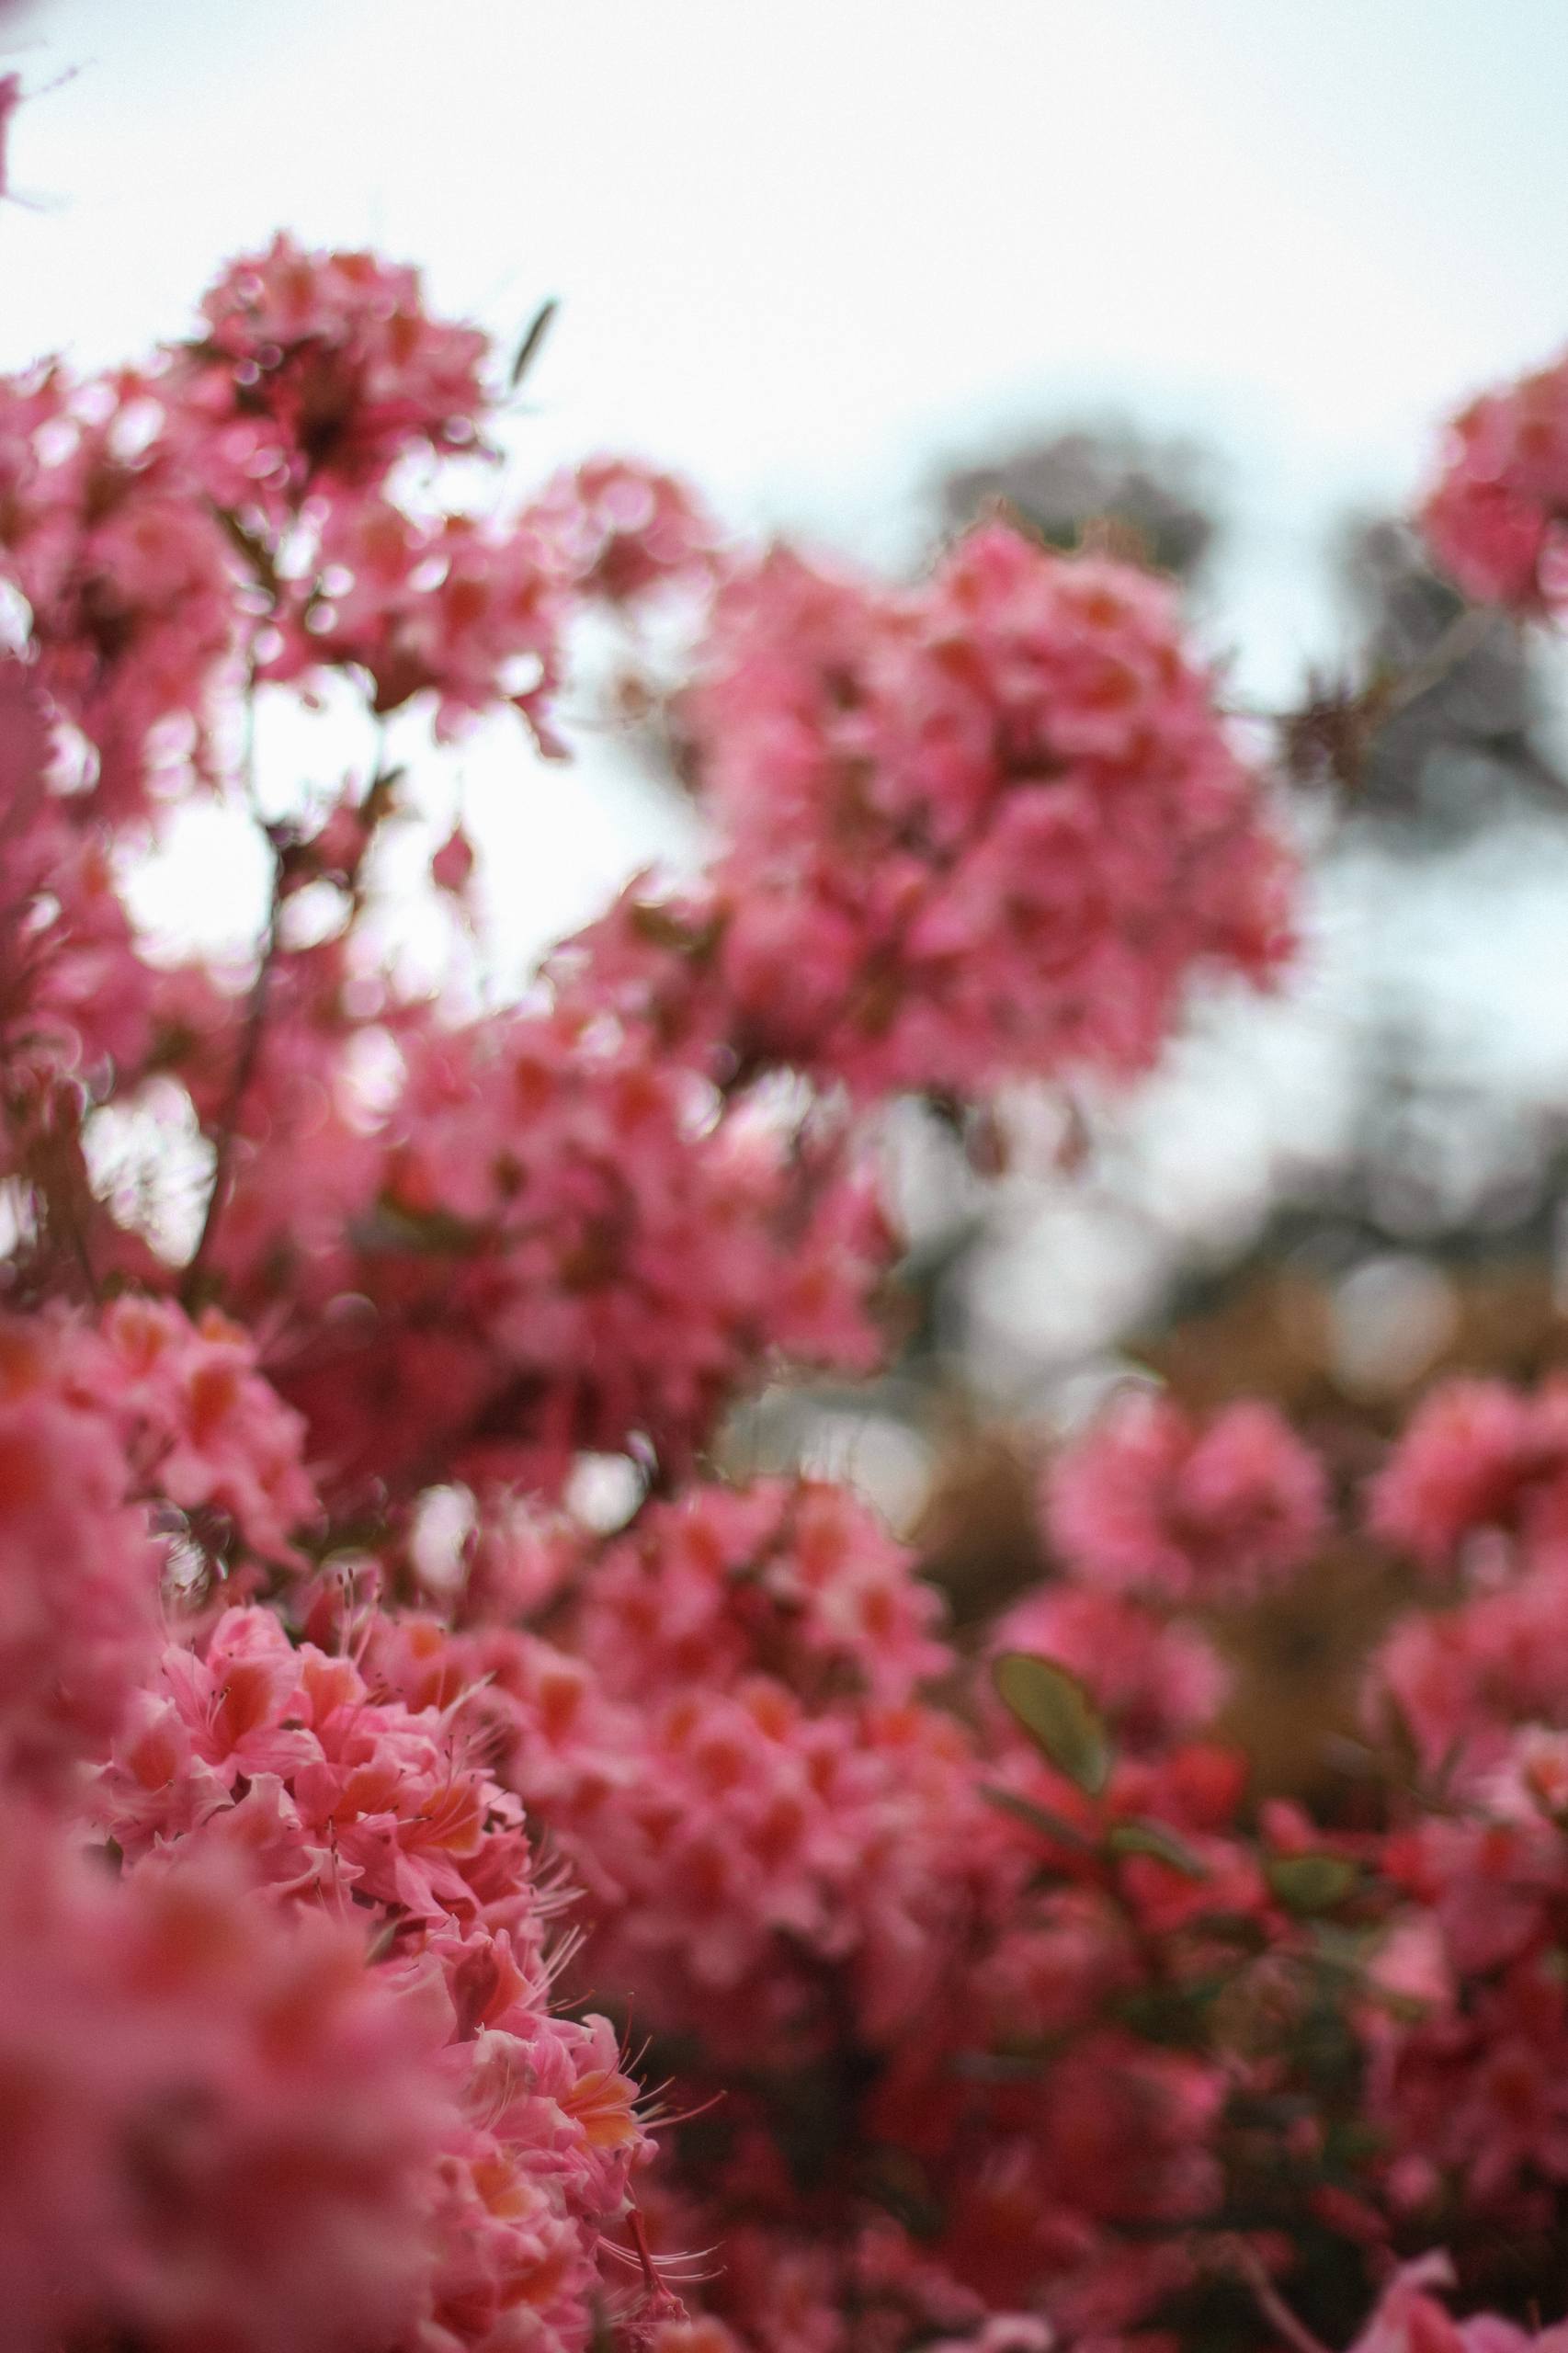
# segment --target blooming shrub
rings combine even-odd
[[[1171,1396],[1123,1395],[1045,1467],[1037,1578],[961,1628],[915,1552],[832,1481],[721,1476],[728,1410],[790,1368],[871,1372],[895,1351],[898,1231],[879,1158],[884,1107],[901,1094],[980,1116],[1002,1085],[1145,1070],[1200,986],[1275,981],[1290,946],[1289,824],[1234,736],[1163,584],[1102,554],[1057,555],[988,522],[900,588],[801,555],[735,549],[679,483],[598,460],[517,504],[496,464],[492,356],[476,331],[430,316],[413,271],[278,242],[224,274],[191,337],[142,366],[79,382],[52,362],[0,386],[0,567],[27,616],[0,667],[0,1173],[8,1222],[0,1346],[0,2272],[17,2353],[579,2353],[614,2344],[661,2353],[1200,2353],[1324,2342],[1367,2353],[1498,2353],[1561,2344],[1568,2217],[1568,1462],[1561,1392],[1461,1382],[1433,1393],[1369,1480],[1254,1401],[1198,1418]],[[244,744],[254,698],[336,690],[445,734],[509,709],[551,754],[581,615],[631,628],[672,594],[703,619],[674,722],[712,841],[700,872],[639,881],[549,962],[528,1003],[479,1012],[464,974],[425,994],[375,944],[384,840],[419,783],[383,756],[264,817]],[[1351,1797],[1261,1793],[1227,1724],[1250,1621],[1352,1535],[1409,1588],[1364,1665],[1362,1778]],[[1552,376],[1471,412],[1427,522],[1461,581],[1525,608],[1552,604]],[[250,973],[154,951],[131,911],[136,859],[199,797],[252,824],[272,891]],[[163,1119],[199,1144],[195,1224],[115,1179],[101,1140],[119,1117]],[[569,1508],[585,1457],[616,1457],[637,1500],[609,1534]],[[430,857],[431,891],[467,904],[475,855],[460,819]]]

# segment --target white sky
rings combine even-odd
[[[914,494],[941,459],[979,455],[998,432],[1052,426],[1108,409],[1218,445],[1236,533],[1212,628],[1253,689],[1282,697],[1338,646],[1319,554],[1324,531],[1347,503],[1396,506],[1411,494],[1442,416],[1472,388],[1555,352],[1568,335],[1568,0],[40,0],[13,40],[29,85],[77,69],[17,119],[12,176],[42,208],[0,207],[0,367],[62,347],[87,363],[128,356],[181,327],[220,262],[288,225],[311,244],[369,244],[426,266],[437,304],[476,315],[509,343],[547,293],[563,303],[512,441],[525,475],[593,447],[626,448],[689,472],[737,522],[807,529],[876,560],[907,559],[923,528]],[[658,824],[603,757],[538,785],[512,734],[474,748],[467,777],[492,847],[508,851],[507,908],[518,944],[578,920],[658,837]],[[1516,956],[1482,986],[1501,1022],[1510,991],[1562,1008],[1557,871],[1534,923],[1483,926]]]

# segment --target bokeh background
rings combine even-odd
[[[547,298],[561,305],[507,427],[507,465],[526,482],[593,449],[628,450],[691,474],[739,533],[788,533],[897,574],[995,494],[1058,540],[1109,528],[1183,578],[1196,628],[1263,751],[1297,747],[1296,820],[1313,876],[1299,973],[1276,1004],[1201,1006],[1165,1071],[1132,1101],[1020,1097],[982,1159],[928,1118],[892,1139],[912,1238],[903,1358],[874,1394],[771,1397],[733,1435],[737,1451],[806,1457],[858,1478],[938,1550],[1027,1547],[1031,1450],[1116,1379],[1155,1373],[1200,1401],[1259,1387],[1334,1430],[1346,1461],[1433,1372],[1466,1363],[1527,1373],[1568,1356],[1568,695],[1562,655],[1480,618],[1426,691],[1347,750],[1324,724],[1280,733],[1268,722],[1451,645],[1459,607],[1402,525],[1449,412],[1475,388],[1554,355],[1568,331],[1568,13],[1558,0],[38,0],[6,16],[6,62],[36,94],[11,126],[11,203],[0,214],[0,366],[55,349],[97,365],[179,333],[220,262],[288,227],[311,244],[371,244],[425,266],[437,305],[478,317],[509,351]],[[426,762],[437,825],[460,801],[481,851],[499,991],[639,865],[694,850],[666,738],[602,660],[579,696],[571,768],[545,767],[501,725]],[[173,935],[244,948],[261,883],[212,810],[148,855],[139,886],[145,919]],[[265,746],[273,768],[355,758],[333,711]],[[387,913],[394,945],[420,955],[418,916]]]

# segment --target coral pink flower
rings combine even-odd
[[[1046,1503],[1051,1538],[1080,1575],[1108,1589],[1200,1601],[1241,1598],[1290,1574],[1306,1561],[1327,1529],[1326,1488],[1322,1465],[1270,1406],[1247,1401],[1230,1406],[1201,1429],[1169,1401],[1131,1392],[1113,1404],[1096,1425],[1065,1449],[1049,1474]]]
[[[0,1767],[10,1779],[45,1787],[60,1782],[77,1760],[100,1750],[123,1720],[130,1697],[155,1652],[159,1553],[150,1540],[142,1512],[126,1503],[130,1474],[110,1418],[76,1400],[69,1378],[70,1354],[41,1319],[0,1323]]]
[[[458,2120],[439,2077],[429,2016],[366,1967],[361,1936],[318,1915],[290,1924],[258,1908],[241,1876],[210,1861],[117,1884],[76,1861],[49,1830],[11,1808],[0,1821],[0,2075],[6,2089],[0,2146],[0,2268],[6,2284],[6,2342],[19,2353],[51,2353],[62,2343],[132,2342],[153,2353],[188,2353],[220,2344],[239,2353],[338,2353],[345,2345],[390,2344],[417,2320],[424,2286],[429,2173]]]
[[[1016,1650],[1043,1656],[1064,1667],[1085,1687],[1107,1718],[1119,1745],[1132,1752],[1159,1751],[1212,1722],[1231,1679],[1218,1653],[1197,1628],[1166,1623],[1139,1604],[1113,1592],[1062,1585],[1045,1586],[1014,1606],[993,1628],[988,1645],[995,1654]]]
[[[1517,1538],[1527,1558],[1568,1542],[1568,1383],[1557,1379],[1530,1397],[1496,1381],[1454,1381],[1437,1389],[1421,1404],[1371,1490],[1369,1516],[1373,1532],[1408,1551],[1430,1569],[1449,1566],[1465,1538],[1493,1529]]]
[[[1421,512],[1422,525],[1437,559],[1470,596],[1526,614],[1558,609],[1568,597],[1568,549],[1562,515],[1568,494],[1568,358],[1483,396],[1467,407],[1450,426],[1442,465]]]
[[[971,1094],[1006,1077],[1086,1066],[1126,1072],[1153,1061],[1197,972],[1231,970],[1265,981],[1285,955],[1288,858],[1215,712],[1208,679],[1187,659],[1167,591],[1148,576],[1100,559],[1061,559],[1000,525],[970,533],[918,592],[893,593],[776,554],[722,590],[704,673],[685,709],[701,791],[727,836],[712,875],[722,912],[712,956],[750,1035],[776,1054],[873,1092],[917,1086]]]

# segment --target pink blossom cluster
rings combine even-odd
[[[1406,1807],[1377,1857],[1388,1894],[1387,1941],[1374,1968],[1366,2020],[1369,2116],[1382,2139],[1386,2193],[1400,2218],[1426,2218],[1432,2227],[1458,2203],[1494,2230],[1545,2228],[1568,2170],[1568,2108],[1562,2096],[1568,2040],[1561,1963],[1568,1902],[1568,1685],[1561,1670],[1568,1597],[1563,1552],[1562,1396],[1555,1381],[1529,1395],[1492,1382],[1454,1381],[1433,1392],[1395,1445],[1367,1501],[1370,1530],[1427,1571],[1460,1572],[1438,1605],[1402,1614],[1372,1659],[1367,1691],[1368,1723],[1403,1742],[1431,1806]]]
[[[94,810],[120,821],[142,806],[161,733],[193,744],[204,764],[220,678],[237,659],[246,620],[234,551],[177,442],[163,430],[163,412],[151,379],[130,371],[79,385],[54,363],[0,386],[0,567],[28,602],[32,658],[55,710],[80,730],[91,752]]]
[[[74,822],[72,803],[49,789],[52,754],[48,709],[35,676],[18,659],[0,661],[0,1062],[7,1079],[0,1109],[0,1165],[12,1174],[41,1120],[80,1085],[85,1072],[109,1063],[134,1069],[143,1062],[152,1041],[156,981],[137,962],[130,922],[119,893],[106,840]]]
[[[1562,1551],[1568,1540],[1568,1381],[1557,1378],[1528,1396],[1499,1381],[1454,1381],[1433,1392],[1417,1411],[1381,1474],[1370,1499],[1369,1522],[1377,1533],[1434,1572],[1451,1568],[1466,1543],[1505,1542],[1530,1565]]]
[[[374,1691],[350,1657],[293,1642],[273,1611],[256,1608],[226,1610],[201,1643],[169,1648],[104,1777],[100,1822],[127,1859],[212,1855],[243,1861],[248,1881],[278,1907],[352,1915],[382,1947],[385,1970],[421,1987],[449,2044],[444,2082],[454,2107],[429,2194],[436,2220],[424,2347],[579,2344],[598,2284],[596,2259],[601,2224],[624,2203],[630,2166],[646,2149],[614,2037],[603,2018],[579,2023],[551,2014],[550,1900],[535,1875],[521,1805],[483,1768],[482,1726],[469,1722],[462,1691],[445,1708],[413,1709]]]
[[[1326,1484],[1322,1464],[1273,1408],[1254,1400],[1230,1405],[1200,1427],[1168,1399],[1128,1390],[1051,1466],[1046,1501],[1050,1537],[1077,1577],[1102,1590],[1198,1604],[1245,1598],[1298,1570],[1321,1543],[1327,1530]]]
[[[74,1852],[53,1825],[8,1804],[0,1820],[0,2272],[5,2283],[6,2344],[20,2353],[58,2353],[62,2345],[138,2344],[185,2353],[338,2353],[343,2346],[449,2343],[402,2334],[419,2312],[430,2177],[453,2117],[423,2006],[364,1963],[362,1929],[316,1911],[292,1920],[257,1903],[245,1878],[217,1855],[118,1881]]]
[[[131,1503],[126,1468],[110,1415],[71,1392],[59,1335],[36,1317],[0,1322],[0,1760],[9,1785],[58,1787],[115,1732],[155,1651],[158,1559],[142,1514]]]
[[[540,539],[524,524],[494,525],[463,513],[428,520],[410,514],[386,497],[366,495],[329,507],[320,526],[313,575],[306,587],[281,605],[278,623],[280,643],[266,656],[262,675],[271,681],[292,682],[330,667],[361,673],[369,682],[371,710],[383,717],[426,693],[434,699],[437,737],[449,736],[466,720],[508,702],[528,721],[542,749],[562,749],[545,714],[561,676],[560,641],[568,608]]]
[[[291,509],[320,482],[363,492],[382,483],[398,460],[414,448],[460,453],[477,447],[494,401],[484,376],[488,339],[475,328],[430,317],[417,271],[363,252],[310,254],[283,233],[263,254],[234,262],[203,300],[201,332],[173,355],[179,396],[200,420],[213,493]]]
[[[585,597],[621,608],[670,586],[701,587],[719,577],[726,562],[718,526],[696,499],[689,486],[675,476],[618,458],[596,458],[552,479],[528,509],[528,521],[551,549],[551,569]]]
[[[680,1064],[661,1062],[646,1035],[549,1014],[499,1017],[465,1029],[426,1027],[405,1040],[406,1077],[386,1116],[341,1165],[360,1182],[326,1255],[295,1279],[294,1299],[309,1285],[328,1312],[279,1339],[272,1361],[280,1387],[308,1415],[313,1449],[338,1480],[422,1483],[446,1462],[474,1477],[558,1486],[580,1450],[623,1451],[634,1439],[682,1472],[745,1376],[782,1357],[864,1371],[881,1353],[871,1307],[892,1255],[886,1216],[836,1123],[778,1116],[765,1098],[723,1099]],[[240,1186],[276,1222],[276,1172],[267,1140]],[[330,1312],[346,1292],[354,1312]]]
[[[1197,1626],[1162,1617],[1143,1601],[1065,1577],[1037,1588],[1001,1617],[991,1630],[990,1646],[994,1655],[1018,1652],[1042,1656],[1059,1665],[1085,1688],[1128,1754],[1154,1753],[1212,1724],[1230,1686],[1229,1673],[1210,1637]]]
[[[93,807],[119,820],[142,807],[151,782],[167,792],[191,753],[203,775],[223,765],[213,728],[246,676],[308,682],[331,668],[369,680],[371,709],[383,714],[427,694],[441,729],[509,701],[554,751],[547,702],[560,677],[560,637],[574,601],[607,591],[625,598],[710,556],[711,530],[664,476],[601,464],[561,478],[539,516],[441,512],[404,480],[405,461],[480,452],[494,404],[485,336],[427,313],[417,274],[362,254],[311,255],[282,236],[263,255],[234,264],[206,300],[203,331],[144,368],[76,382],[55,362],[0,385],[0,568],[27,599],[38,673],[58,712],[85,735],[97,781]]]
[[[1469,597],[1526,616],[1558,612],[1568,599],[1568,540],[1564,537],[1563,507],[1568,499],[1568,359],[1479,396],[1450,424],[1440,466],[1421,511],[1421,526],[1438,562]]]
[[[1568,1385],[1551,1378],[1531,1393],[1495,1381],[1455,1381],[1434,1390],[1414,1415],[1369,1493],[1367,1520],[1375,1536],[1446,1583],[1445,1607],[1402,1617],[1391,1630],[1373,1664],[1367,1697],[1371,1722],[1392,1713],[1426,1768],[1472,1776],[1506,1749],[1518,1726],[1568,1724],[1568,1682],[1560,1666],[1568,1609]]]
[[[1097,557],[1062,558],[1000,524],[977,529],[951,550],[921,588],[894,592],[778,551],[723,585],[699,677],[681,708],[699,794],[724,836],[701,926],[676,952],[716,979],[739,1027],[744,1050],[845,1081],[860,1095],[915,1088],[972,1095],[1006,1077],[1084,1068],[1132,1072],[1153,1061],[1196,973],[1234,972],[1258,983],[1276,972],[1289,944],[1290,860],[1215,708],[1210,680],[1187,656],[1173,599],[1150,576]]]
[[[971,1744],[952,1715],[922,1703],[916,1688],[954,1663],[937,1633],[937,1597],[916,1578],[913,1559],[847,1495],[817,1483],[767,1482],[739,1491],[699,1485],[642,1513],[633,1534],[583,1553],[549,1609],[552,1645],[503,1631],[386,1630],[373,1656],[410,1705],[467,1684],[481,1688],[499,1772],[557,1838],[588,1899],[587,1976],[597,1986],[621,1988],[645,2023],[667,2031],[695,2028],[718,2050],[821,2041],[822,1971],[830,1966],[866,2036],[884,2040],[928,1995],[977,1896],[985,1845]]]
[[[1386,2195],[1396,2217],[1434,2222],[1458,2200],[1482,2228],[1527,2231],[1547,2228],[1568,2168],[1568,2104],[1562,2067],[1568,2057],[1568,2016],[1560,1962],[1568,1897],[1568,1851],[1562,1817],[1568,1779],[1562,1735],[1529,1730],[1517,1739],[1460,1816],[1428,1815],[1391,1838],[1381,1862],[1392,1897],[1387,1940],[1375,1965],[1363,2024],[1369,2061],[1365,2107],[1379,2141]]]
[[[1563,2353],[1568,2345],[1568,2329],[1560,2325],[1540,2330],[1520,2327],[1489,2313],[1463,2322],[1453,2319],[1437,2294],[1453,2287],[1453,2269],[1445,2256],[1432,2254],[1401,2268],[1379,2301],[1366,2329],[1357,2339],[1349,2353]]]

